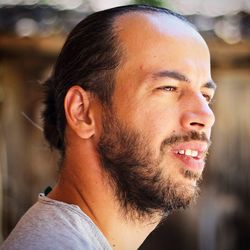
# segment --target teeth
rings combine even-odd
[[[198,151],[192,151],[192,155],[191,153],[192,157],[197,157],[198,155]]]
[[[184,155],[185,154],[185,150],[182,150],[178,151],[179,154]]]
[[[192,150],[188,149],[185,151],[185,155],[190,156],[192,156]]]
[[[189,156],[196,157],[198,156],[198,151],[189,149],[185,150],[180,150],[179,149],[178,154]]]

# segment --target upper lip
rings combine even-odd
[[[189,141],[191,142],[186,142],[178,143],[172,146],[171,149],[174,153],[179,154],[183,154],[197,158],[202,158],[206,155],[209,146],[208,143],[199,141]]]

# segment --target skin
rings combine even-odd
[[[150,147],[155,157],[159,157],[161,144],[164,139],[174,134],[183,135],[191,131],[203,133],[209,138],[214,120],[214,116],[209,106],[209,101],[214,93],[214,87],[211,79],[209,51],[205,42],[193,28],[176,18],[160,14],[153,14],[131,13],[118,17],[115,23],[115,29],[118,34],[119,41],[124,51],[124,59],[117,72],[115,90],[112,102],[117,119],[124,122],[130,127],[142,133],[150,139]],[[102,131],[102,106],[96,98],[78,86],[74,86],[69,90],[65,99],[65,110],[67,121],[65,136],[67,143],[65,157],[60,178],[53,190],[48,196],[54,199],[77,205],[87,214],[100,229],[114,249],[137,249],[161,220],[161,216],[157,213],[145,221],[128,220],[122,216],[119,203],[109,182],[108,177],[101,164],[97,151],[97,147]],[[181,169],[189,168],[189,170],[197,175],[201,175],[204,165],[197,167],[187,166],[173,151],[173,147],[169,146],[166,150],[160,166],[164,174],[171,177],[180,188],[180,192],[184,188],[187,195],[191,196],[197,183],[197,178],[185,178]],[[196,142],[190,141],[177,146],[182,147],[192,147]]]

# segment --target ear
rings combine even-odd
[[[68,125],[78,136],[84,139],[88,139],[94,135],[95,133],[95,124],[93,110],[91,110],[90,94],[83,89],[79,86],[75,86],[71,87],[68,91],[65,97],[64,104],[65,113]]]

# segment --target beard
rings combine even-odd
[[[187,207],[191,202],[195,201],[199,193],[199,186],[182,183],[175,180],[175,176],[168,171],[168,163],[163,161],[166,154],[166,149],[170,146],[185,141],[196,140],[209,142],[205,134],[200,134],[194,131],[192,131],[184,135],[173,135],[163,140],[158,155],[150,146],[150,138],[135,129],[129,128],[129,126],[117,119],[114,112],[110,109],[106,108],[103,114],[103,131],[98,144],[98,150],[103,168],[107,174],[110,183],[114,190],[116,198],[123,214],[127,219],[134,220],[144,221],[157,215],[164,219],[168,214],[174,210]],[[183,167],[179,169],[183,178],[192,179],[198,182],[201,180],[201,175],[191,171]]]

